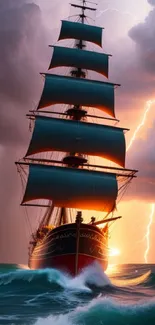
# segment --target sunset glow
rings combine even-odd
[[[119,256],[121,254],[119,249],[117,248],[110,248],[109,251],[109,255],[110,257]]]

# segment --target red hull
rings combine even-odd
[[[30,268],[34,269],[47,268],[56,268],[67,272],[73,275],[79,274],[81,270],[95,262],[98,262],[105,271],[108,265],[107,247],[108,235],[108,229],[106,228],[102,231],[95,226],[83,224],[80,224],[79,239],[77,233],[77,224],[70,224],[68,225],[60,226],[49,232],[49,233],[43,241],[38,243],[34,248],[32,253],[29,259],[29,264]]]
[[[60,270],[72,274],[70,275],[75,275],[81,271],[88,266],[94,263],[94,262],[98,262],[104,271],[106,270],[108,265],[108,261],[100,261],[93,257],[82,255],[79,254],[78,257],[78,263],[77,272],[75,272],[75,267],[76,255],[71,255],[59,256],[53,257],[48,260],[47,258],[45,262],[45,263],[41,260],[33,261],[31,258],[30,262],[30,266],[32,269],[49,268],[55,268]]]

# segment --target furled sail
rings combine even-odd
[[[125,163],[125,139],[123,129],[110,126],[103,125],[63,119],[56,118],[52,118],[40,116],[36,116],[36,120],[34,130],[28,151],[27,156],[37,153],[47,151],[52,151],[73,152],[102,157],[110,160],[124,167]]]
[[[95,107],[102,110],[111,116],[115,117],[114,108],[114,88],[115,84],[97,81],[92,80],[75,78],[57,75],[49,74],[45,74],[45,83],[42,95],[39,103],[38,108],[39,109],[52,105],[57,104],[61,104],[61,103],[65,104]]]
[[[62,66],[79,68],[83,69],[90,70],[97,72],[103,75],[108,78],[108,71],[109,55],[100,53],[73,48],[68,48],[56,46],[54,46],[54,50],[51,62],[49,68],[50,69]]]
[[[60,207],[64,207],[81,209],[96,210],[108,212],[112,211],[115,207],[115,202],[117,197],[118,189],[117,182],[115,174],[105,173],[80,169],[40,165],[36,165],[30,164],[28,181],[24,197],[22,203],[37,199],[47,199],[53,201],[54,206]]]
[[[101,48],[102,44],[102,29],[103,28],[90,25],[74,22],[62,20],[61,30],[60,33],[59,40],[68,39],[75,39],[79,40],[88,41],[100,46]]]

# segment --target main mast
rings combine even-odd
[[[81,154],[76,155],[76,152],[71,152],[65,156],[62,161],[70,167],[73,167],[78,168],[85,163],[87,163],[87,159]],[[66,111],[66,112],[70,119],[78,121],[84,118],[87,112],[81,108],[83,107],[79,105],[73,105],[75,106],[71,108]],[[79,8],[81,9],[81,13],[79,16],[79,20],[83,25],[86,17],[85,14],[85,10],[87,9],[96,11],[95,10],[95,9],[87,7],[86,4],[86,0],[82,0],[82,5],[71,4],[72,7]],[[82,68],[76,68],[76,71],[75,69],[71,70],[71,76],[75,78],[85,78],[86,75]],[[60,211],[60,226],[62,223],[64,224],[68,222],[67,217],[67,211],[65,207],[62,207]],[[78,41],[76,41],[75,47],[80,50],[84,50],[82,49],[86,46],[85,45],[82,39]]]

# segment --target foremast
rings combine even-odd
[[[86,79],[84,68],[100,73],[108,78],[109,62],[109,55],[84,50],[86,40],[100,46],[102,42],[102,28],[85,24],[85,10],[97,10],[86,6],[87,1],[82,0],[82,5],[71,4],[71,6],[82,9],[79,18],[80,22],[76,23],[66,21],[62,21],[61,30],[59,40],[68,39],[76,39],[76,44],[74,49],[54,46],[54,51],[51,63],[49,68],[64,66],[72,66],[71,77],[65,77],[57,75],[45,74],[45,85],[37,111],[48,106],[60,103],[72,105],[64,114],[69,120],[54,119],[47,116],[39,116],[35,113],[29,117],[35,120],[35,126],[31,142],[23,164],[27,164],[27,159],[29,162],[30,170],[29,177],[22,205],[27,205],[27,202],[34,199],[45,198],[54,202],[52,206],[50,202],[48,208],[42,222],[49,223],[55,205],[60,207],[59,224],[68,222],[67,217],[66,208],[70,208],[85,209],[103,211],[109,213],[115,209],[118,190],[117,185],[117,177],[125,177],[131,179],[135,176],[136,171],[125,169],[97,166],[93,166],[87,163],[87,156],[92,155],[106,158],[120,165],[124,168],[125,164],[125,148],[124,129],[101,125],[99,126],[84,122],[88,116],[87,111],[82,107],[95,107],[110,115],[115,119],[114,106],[114,87],[119,84],[115,84]],[[65,152],[69,152],[62,160],[61,162],[44,159],[32,159],[27,156],[34,154],[52,150]],[[94,171],[91,167],[95,167],[104,168],[103,172],[99,171]],[[59,130],[64,138],[58,141],[57,138]],[[72,189],[64,195],[67,184]],[[48,182],[53,182],[54,192]],[[89,140],[93,134],[91,146],[90,147]],[[38,190],[35,189],[37,177]],[[70,129],[70,136],[68,136],[68,129]],[[53,87],[53,95],[50,94]],[[58,168],[59,164],[64,167]],[[78,183],[81,178],[81,185]],[[71,178],[70,182],[66,181]],[[56,168],[52,163],[56,164]],[[88,166],[88,170],[84,168]],[[75,188],[72,188],[74,183]]]

